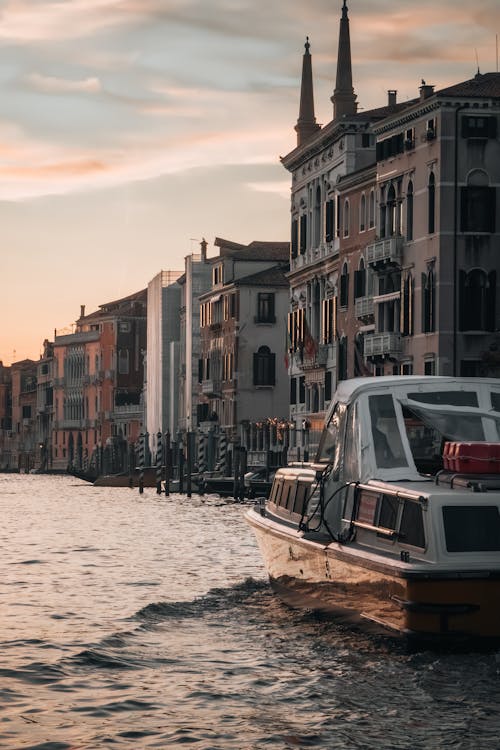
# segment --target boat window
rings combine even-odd
[[[448,391],[444,392],[438,391],[424,392],[408,393],[407,397],[413,401],[436,405],[442,404],[447,405],[474,407],[478,407],[478,399],[476,391]]]
[[[439,471],[443,469],[443,460],[442,456],[444,441],[443,435],[436,429],[426,424],[421,417],[405,406],[404,405],[402,411],[406,431],[411,451],[417,471],[423,474],[434,475]]]
[[[279,502],[280,507],[287,507],[287,504],[290,492],[291,486],[291,482],[286,480],[283,484],[282,490]]]
[[[382,468],[392,468],[408,466],[404,452],[396,416],[392,395],[391,394],[369,396],[369,407],[373,442],[377,467]]]
[[[443,506],[443,516],[446,544],[447,552],[471,552],[500,551],[500,516],[498,507],[494,505],[481,506],[476,505],[472,506]]]
[[[378,522],[378,526],[388,529],[396,529],[399,504],[399,500],[397,496],[382,495],[380,505],[380,509]]]
[[[399,534],[400,541],[406,544],[421,548],[425,548],[425,539],[422,508],[417,502],[407,500],[404,502]]]
[[[349,408],[347,413],[345,445],[344,454],[344,477],[345,481],[357,481],[360,475],[359,460],[359,447],[360,443],[359,436],[359,420],[357,416],[357,402],[354,402]]]
[[[500,412],[500,393],[491,392],[491,400],[492,410],[498,412]]]
[[[310,485],[309,483],[299,483],[296,489],[295,500],[293,510],[293,512],[298,514],[303,515],[309,493]]]
[[[270,500],[276,505],[280,505],[280,500],[281,494],[283,487],[283,481],[275,480],[272,493]]]
[[[485,440],[482,418],[468,413],[462,413],[458,410],[454,411],[427,411],[424,406],[421,408],[411,405],[406,406],[407,411],[422,422],[432,430],[440,433],[442,440],[466,442],[481,442]],[[491,417],[497,424],[497,431],[499,428],[498,419]]]
[[[323,430],[318,450],[317,461],[332,464],[334,476],[338,472],[340,459],[340,451],[342,436],[341,432],[342,422],[345,416],[346,408],[345,404],[337,404],[327,424]]]

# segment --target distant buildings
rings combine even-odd
[[[110,470],[132,464],[140,432],[146,433],[154,457],[158,430],[183,441],[187,432],[223,436],[229,443],[244,439],[253,446],[291,447],[296,457],[314,449],[338,381],[352,377],[415,374],[500,377],[500,310],[496,286],[500,273],[500,73],[486,73],[438,91],[423,80],[411,101],[397,102],[397,91],[389,89],[386,102],[374,110],[359,110],[353,85],[348,10],[344,0],[341,13],[332,120],[322,127],[315,122],[312,60],[308,38],[303,57],[296,147],[281,160],[291,177],[291,242],[253,242],[247,245],[216,238],[217,255],[207,258],[207,242],[202,240],[199,254],[186,255],[183,272],[161,271],[142,292],[110,303],[88,316],[83,309],[73,332],[45,342],[40,362],[28,360],[0,368],[0,468]]]

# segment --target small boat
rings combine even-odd
[[[316,458],[313,463],[294,463],[277,470],[269,498],[261,500],[245,514],[256,536],[273,587],[289,605],[325,612],[344,621],[364,625],[377,632],[391,632],[417,640],[454,642],[459,640],[500,638],[500,380],[417,376],[362,378],[341,382],[328,411]]]

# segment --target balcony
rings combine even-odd
[[[207,396],[211,396],[215,397],[220,396],[221,392],[221,385],[220,380],[208,379],[202,381],[201,386],[201,391],[203,395]]]
[[[402,340],[401,333],[389,332],[367,336],[364,340],[364,357],[373,359],[377,358],[398,360],[402,352]]]
[[[403,245],[404,239],[399,236],[380,240],[366,247],[366,259],[368,264],[377,268],[389,265],[399,265],[402,259]]]
[[[317,350],[313,356],[309,355],[304,351],[301,357],[300,352],[296,352],[296,364],[303,370],[311,370],[325,367],[327,362],[329,351],[329,344],[322,344],[318,346]]]
[[[356,318],[366,321],[372,320],[374,315],[374,301],[372,296],[361,297],[355,300],[355,310]]]
[[[114,409],[114,413],[116,417],[120,416],[135,415],[142,415],[142,404],[126,404],[124,405],[115,405]]]

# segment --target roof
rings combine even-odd
[[[447,385],[451,386],[474,385],[486,384],[494,386],[498,389],[499,384],[499,380],[494,378],[461,378],[450,376],[431,376],[406,375],[400,376],[365,377],[355,378],[339,382],[337,389],[335,398],[332,404],[337,401],[348,402],[362,390],[367,391],[383,388],[389,391],[398,386],[410,386],[420,384]]]
[[[275,266],[274,267],[234,280],[234,286],[275,286],[289,287],[289,282],[284,273],[279,267]]]
[[[261,261],[264,260],[287,261],[289,257],[290,245],[289,241],[262,241],[254,240],[250,244],[245,245],[216,237],[214,243],[215,246],[220,248],[220,256],[229,256],[241,260]],[[216,261],[218,258],[210,258],[211,261]]]
[[[120,308],[128,303],[139,302],[147,303],[147,289],[143,289],[125,297],[99,305],[99,309],[87,315],[81,316],[78,320],[79,323],[100,319],[105,314],[121,312]]]
[[[488,73],[482,74],[478,73],[474,78],[465,81],[440,90],[436,93],[440,96],[457,96],[477,98],[500,98],[500,73]]]

